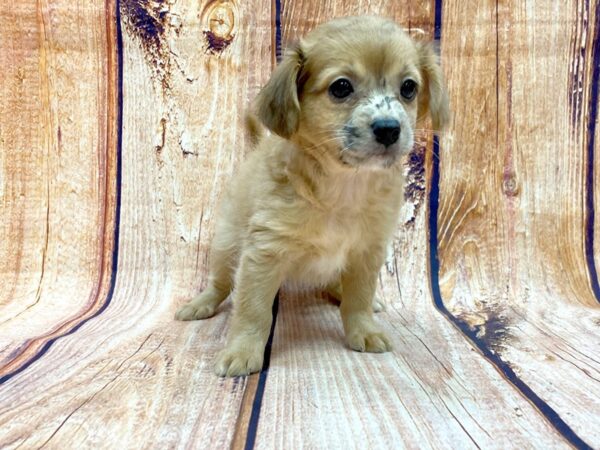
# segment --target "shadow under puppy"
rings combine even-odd
[[[213,315],[218,305],[231,293],[234,306],[226,347],[217,355],[215,370],[219,376],[245,375],[260,370],[272,320],[272,304],[278,288],[286,280],[325,288],[341,301],[340,310],[348,345],[356,351],[383,352],[390,350],[390,342],[373,319],[373,302],[379,270],[385,259],[387,246],[394,232],[403,196],[403,172],[401,159],[413,146],[416,123],[430,113],[435,130],[445,125],[449,118],[448,102],[440,68],[432,46],[414,41],[393,21],[376,17],[348,17],[334,20],[318,27],[287,52],[258,97],[256,107],[258,118],[273,133],[262,137],[231,183],[221,208],[210,256],[210,272],[207,289],[176,313],[178,320],[204,319]]]

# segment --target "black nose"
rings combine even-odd
[[[393,144],[398,140],[400,133],[400,125],[398,121],[393,119],[381,119],[379,120],[375,120],[371,125],[374,134],[377,142],[381,143],[387,147]]]

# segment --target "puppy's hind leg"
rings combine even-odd
[[[220,246],[215,242],[210,254],[210,270],[208,283],[206,289],[196,297],[178,310],[175,316],[176,320],[186,321],[202,319],[208,318],[213,316],[218,306],[227,298],[231,291],[235,257],[234,250],[229,246]]]
[[[341,303],[342,299],[342,294],[341,281],[338,277],[327,285],[326,290],[327,294],[337,301],[339,303]]]

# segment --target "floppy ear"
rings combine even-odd
[[[420,68],[424,83],[423,89],[419,98],[418,113],[420,121],[428,112],[431,117],[434,131],[439,131],[447,125],[450,119],[450,115],[448,95],[446,90],[442,71],[433,44],[427,43],[419,43],[417,47],[418,48]]]
[[[285,53],[280,64],[276,68],[268,82],[259,93],[256,104],[258,116],[265,126],[275,133],[285,138],[289,138],[298,128],[300,109],[298,94],[298,81],[303,62],[303,55],[300,47],[296,46]]]

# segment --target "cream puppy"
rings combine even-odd
[[[437,59],[431,46],[414,41],[392,21],[376,17],[349,17],[334,20],[318,27],[287,52],[256,100],[257,117],[273,133],[262,137],[231,183],[218,218],[210,256],[210,273],[206,290],[177,312],[176,319],[191,320],[211,317],[220,303],[231,293],[234,307],[226,346],[217,356],[215,370],[219,376],[244,375],[261,370],[264,350],[272,321],[272,302],[282,282],[290,280],[327,289],[341,301],[340,310],[348,346],[356,351],[383,352],[390,350],[390,342],[373,318],[373,302],[379,270],[385,260],[387,246],[394,231],[403,196],[402,156],[412,148],[416,123],[430,113],[434,129],[440,129],[449,119],[448,101]]]

